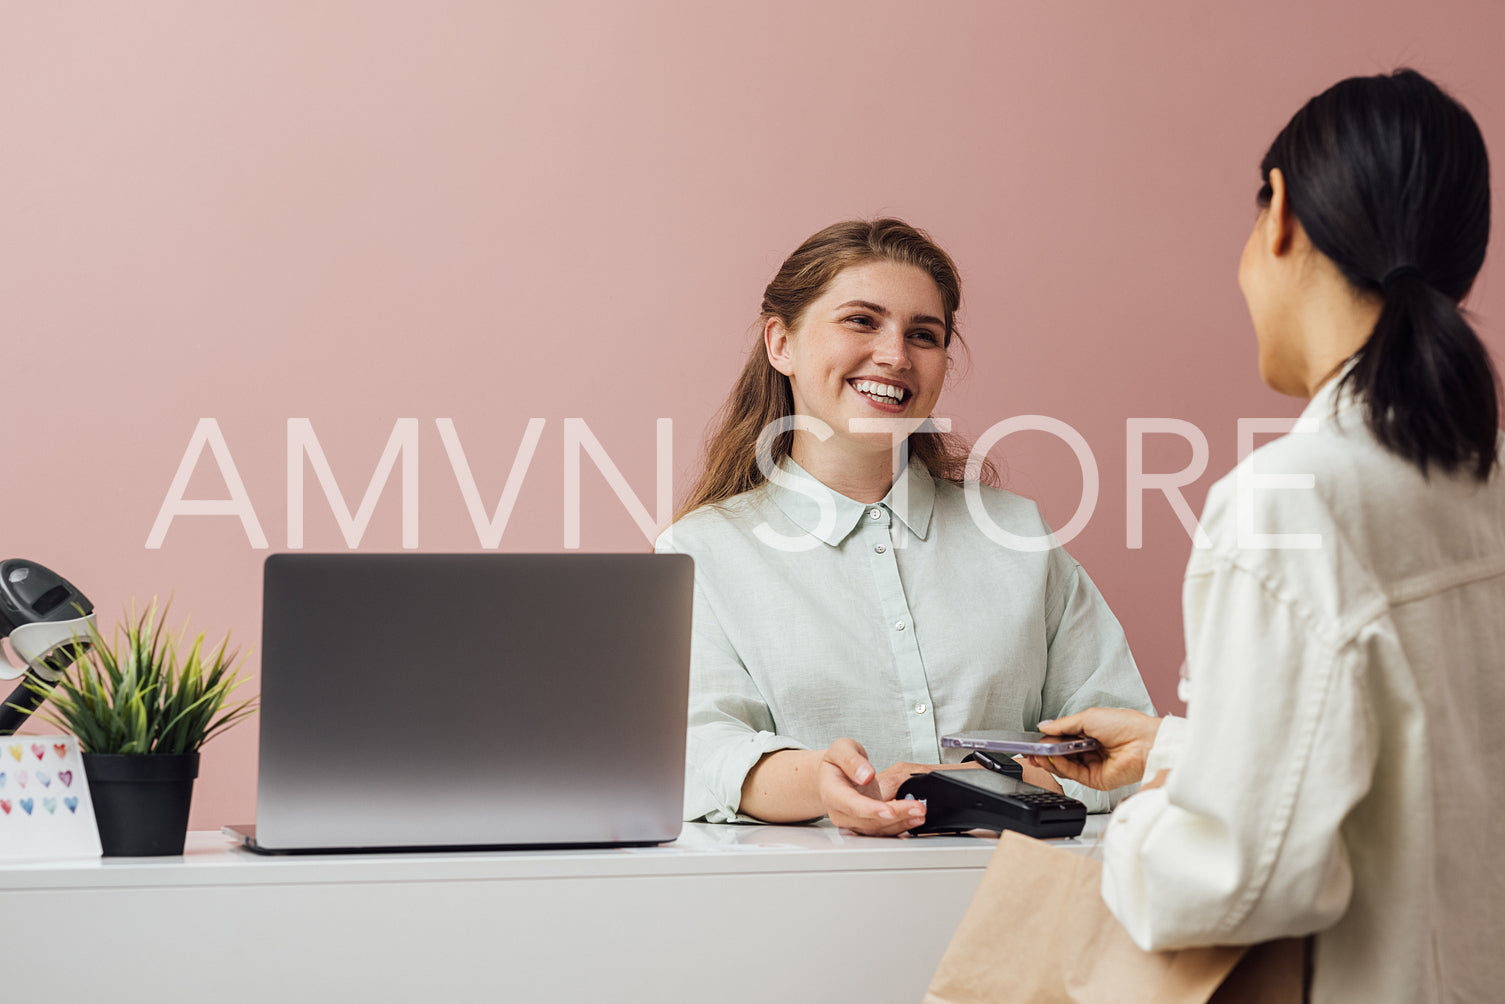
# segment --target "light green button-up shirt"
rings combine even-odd
[[[1084,571],[1061,547],[1019,551],[995,542],[984,529],[983,520],[1017,537],[1046,538],[1051,533],[1032,502],[1002,490],[979,486],[975,518],[962,488],[933,478],[915,460],[883,501],[867,505],[835,493],[786,458],[780,481],[686,515],[661,537],[656,549],[690,554],[696,561],[685,817],[713,821],[750,820],[738,812],[742,782],[763,754],[783,748],[821,749],[843,735],[861,742],[879,772],[894,762],[956,763],[967,751],[939,746],[941,735],[976,729],[1033,729],[1038,721],[1098,705],[1153,710],[1119,624]],[[1114,798],[1067,782],[1067,792],[1097,811],[1109,809]]]

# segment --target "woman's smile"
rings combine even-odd
[[[897,414],[903,412],[903,404],[913,395],[907,387],[888,380],[869,378],[853,378],[848,381],[849,385],[860,394],[869,400],[872,406],[882,411]]]

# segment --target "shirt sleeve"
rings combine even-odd
[[[1059,552],[1064,565],[1046,599],[1048,655],[1042,699],[1042,719],[1057,718],[1096,706],[1129,708],[1153,715],[1153,707],[1127,643],[1122,627],[1085,571],[1064,552]],[[1136,789],[1131,785],[1105,793],[1062,779],[1063,793],[1084,803],[1090,812],[1106,812]]]
[[[730,822],[761,822],[739,812],[742,785],[749,771],[767,753],[782,749],[804,749],[808,747],[794,739],[776,734],[770,710],[727,635],[715,608],[697,583],[693,605],[684,816],[687,821]],[[674,551],[661,539],[655,550],[661,553]]]
[[[1309,933],[1330,926],[1347,909],[1353,877],[1341,831],[1343,820],[1369,789],[1377,751],[1371,717],[1361,682],[1363,662],[1358,640],[1344,641],[1336,624],[1324,623],[1298,597],[1229,553],[1194,562],[1186,583],[1188,654],[1193,697],[1187,719],[1164,722],[1148,766],[1173,767],[1165,786],[1135,795],[1117,809],[1104,842],[1103,897],[1136,943],[1148,950],[1215,944],[1238,944]]]

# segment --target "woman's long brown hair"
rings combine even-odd
[[[785,261],[764,292],[757,340],[728,399],[714,420],[715,430],[708,439],[702,469],[691,492],[675,516],[675,520],[700,507],[717,504],[762,485],[766,479],[757,461],[758,439],[767,426],[794,414],[790,380],[771,366],[762,340],[765,322],[776,317],[790,330],[795,330],[809,305],[821,296],[836,277],[847,268],[879,260],[922,268],[935,282],[943,302],[946,348],[956,338],[954,316],[961,299],[959,274],[950,257],[923,232],[898,219],[886,218],[869,221],[844,221],[823,229],[809,238]],[[918,431],[908,438],[909,455],[924,462],[932,475],[960,485],[968,478],[969,445],[957,435]],[[789,455],[793,432],[778,435],[771,444],[774,463]],[[973,478],[996,484],[996,471],[985,459]]]

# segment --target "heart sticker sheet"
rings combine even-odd
[[[69,736],[21,736],[0,737],[0,862],[99,857],[102,849],[76,738]]]

